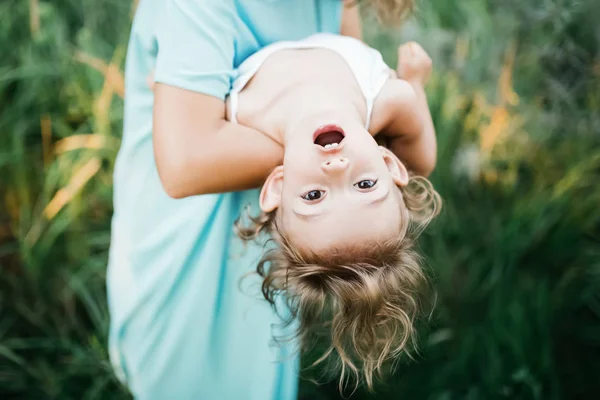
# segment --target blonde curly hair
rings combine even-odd
[[[428,291],[428,281],[421,267],[421,259],[414,247],[414,240],[441,209],[441,199],[428,180],[421,177],[411,177],[407,186],[399,189],[401,193],[402,222],[398,229],[398,235],[383,242],[350,243],[343,248],[328,249],[326,253],[321,254],[296,248],[286,235],[277,215],[277,211],[253,217],[246,211],[247,224],[243,224],[241,216],[235,224],[237,235],[244,240],[255,240],[263,231],[269,234],[278,246],[265,252],[257,267],[258,274],[263,278],[262,291],[265,298],[276,308],[276,298],[283,294],[292,317],[283,322],[289,325],[295,320],[300,321],[296,333],[304,350],[317,341],[328,343],[328,348],[312,366],[328,362],[327,370],[333,374],[340,374],[339,385],[341,391],[350,378],[354,378],[357,386],[362,380],[372,390],[375,375],[380,376],[385,362],[398,359],[403,353],[409,356],[416,350],[415,320],[426,313],[425,296]]]

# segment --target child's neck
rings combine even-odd
[[[364,113],[360,108],[350,104],[333,106],[313,112],[298,113],[299,117],[291,119],[283,128],[284,146],[297,135],[313,135],[316,130],[326,125],[336,125],[345,130],[351,128],[359,126],[364,127],[366,123]]]

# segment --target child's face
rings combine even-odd
[[[275,208],[279,208],[281,228],[296,246],[314,251],[324,250],[364,241],[383,240],[399,234],[402,204],[401,195],[397,187],[407,184],[408,176],[404,167],[392,153],[380,147],[369,133],[360,127],[342,134],[340,128],[330,127],[324,130],[330,133],[320,135],[318,130],[315,139],[309,135],[301,135],[287,143],[282,174],[277,178],[270,177],[261,195],[262,208],[274,199]],[[339,142],[338,147],[326,148],[322,145],[329,142]]]

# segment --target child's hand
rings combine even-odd
[[[397,70],[399,77],[411,83],[418,83],[424,86],[428,82],[432,69],[432,61],[428,54],[420,45],[415,42],[409,42],[399,47],[398,52],[399,60]]]

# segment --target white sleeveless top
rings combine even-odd
[[[319,33],[302,40],[296,41],[282,41],[269,45],[258,51],[244,61],[238,68],[238,75],[233,84],[229,97],[229,114],[231,122],[237,123],[238,96],[268,57],[280,50],[289,49],[303,49],[324,48],[338,53],[348,64],[355,76],[365,98],[367,107],[366,127],[369,128],[374,101],[386,81],[390,79],[390,69],[384,61],[380,52],[366,45],[357,39],[345,36],[327,33]]]

